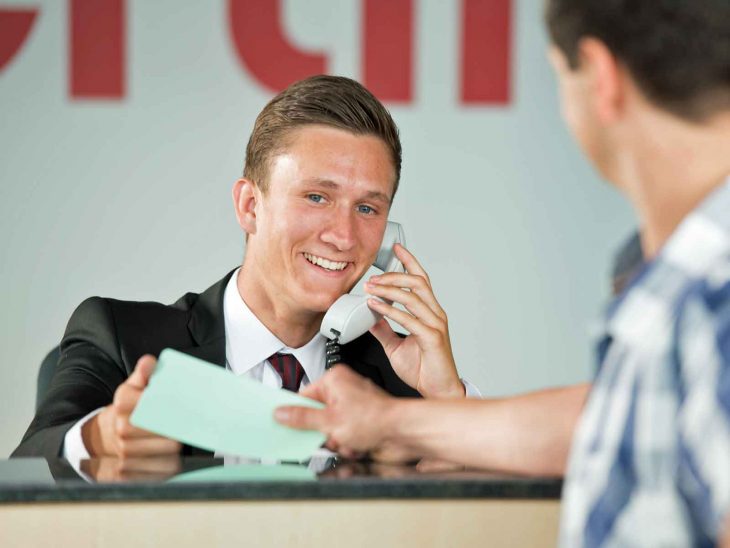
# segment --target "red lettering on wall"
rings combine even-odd
[[[277,93],[293,82],[326,71],[326,58],[325,54],[304,52],[291,45],[285,36],[281,24],[281,0],[229,0],[229,27],[236,52],[241,62],[260,83]]]
[[[512,0],[462,0],[462,43],[461,66],[461,99],[463,103],[506,104],[510,102],[511,83],[510,79],[511,35],[511,26]]]
[[[70,0],[70,94],[73,99],[121,99],[125,93],[126,4],[125,0]]]
[[[122,99],[126,92],[126,0],[68,0],[69,48],[69,94],[74,99]],[[265,87],[277,93],[293,82],[327,70],[328,57],[324,52],[306,52],[291,44],[282,27],[282,0],[228,0],[228,26],[235,52],[243,66]],[[511,73],[513,0],[461,0],[460,100],[463,104],[507,105],[511,99],[512,78]],[[361,51],[363,83],[382,100],[389,102],[412,102],[414,93],[414,0],[361,0],[363,26]],[[0,8],[0,72],[10,64],[27,40],[39,13],[37,8]]]
[[[363,19],[363,71],[364,85],[382,101],[408,102],[413,99],[413,0],[365,0]]]
[[[18,52],[28,36],[37,16],[38,10],[34,9],[0,9],[0,72],[4,69]]]

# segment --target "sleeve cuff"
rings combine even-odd
[[[462,378],[461,381],[465,389],[465,397],[470,398],[480,399],[483,397],[482,394],[478,388],[467,380]]]
[[[84,424],[99,413],[104,408],[98,408],[88,414],[77,422],[69,429],[64,438],[63,450],[62,455],[71,465],[78,472],[79,461],[85,459],[90,459],[89,453],[83,442],[81,430]]]

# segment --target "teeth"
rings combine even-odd
[[[330,261],[326,259],[319,257],[313,255],[308,253],[304,253],[305,258],[310,262],[323,268],[334,271],[341,271],[347,266],[347,262],[340,262]]]

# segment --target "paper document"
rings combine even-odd
[[[321,403],[297,395],[289,391],[268,387],[246,377],[239,377],[220,367],[171,349],[165,349],[160,354],[157,365],[130,419],[135,426],[184,443],[212,451],[255,458],[299,461],[308,459],[325,442],[325,436],[318,432],[293,430],[276,423],[273,418],[274,408],[285,405],[324,407]]]

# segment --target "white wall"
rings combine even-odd
[[[89,295],[170,302],[187,291],[202,291],[240,261],[244,244],[230,205],[230,187],[241,171],[244,149],[254,118],[271,94],[240,66],[227,35],[224,2],[128,1],[128,90],[124,101],[70,101],[67,91],[67,3],[33,0],[13,4],[42,7],[37,22],[22,50],[0,74],[0,314],[0,457],[11,452],[32,418],[37,368],[46,352],[59,341],[71,311]],[[411,104],[390,106],[403,135],[404,161],[402,184],[390,217],[405,224],[411,249],[429,271],[442,304],[449,314],[456,358],[463,375],[477,383],[488,396],[584,380],[591,374],[588,326],[606,295],[609,255],[633,226],[630,213],[613,190],[601,183],[580,154],[560,120],[553,77],[545,59],[540,1],[517,0],[514,20],[513,97],[507,107],[461,106],[458,100],[458,1],[416,0],[416,96]],[[285,2],[285,31],[299,46],[328,51],[333,72],[359,78],[359,0]]]

